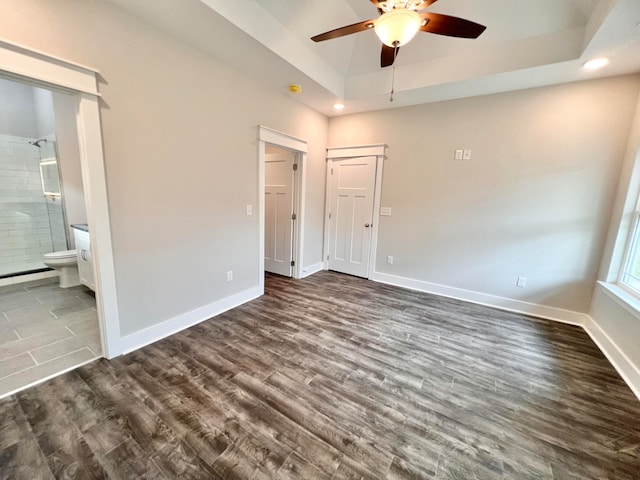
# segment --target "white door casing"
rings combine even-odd
[[[373,208],[376,166],[376,156],[345,159],[334,161],[331,171],[331,203],[329,229],[329,269],[361,277],[367,278],[369,271],[369,259],[373,218]]]
[[[292,273],[293,245],[293,222],[292,215],[294,211],[294,168],[295,156],[293,152],[282,151],[265,155],[265,244],[264,265],[265,271],[291,277]]]

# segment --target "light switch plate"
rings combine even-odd
[[[462,160],[463,158],[463,150],[455,150],[455,160]]]
[[[392,215],[392,211],[391,207],[381,207],[380,210],[380,215],[383,216],[390,216]]]
[[[471,150],[464,150],[463,155],[463,159],[466,160],[470,160],[471,158]]]
[[[252,214],[252,205],[247,205],[246,208],[246,214],[247,216],[251,216]]]

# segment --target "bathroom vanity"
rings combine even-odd
[[[90,236],[87,224],[75,224],[70,226],[74,229],[74,236],[77,253],[77,260],[80,282],[95,292],[95,278],[91,253]]]

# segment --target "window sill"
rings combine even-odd
[[[619,287],[617,284],[598,281],[597,283],[601,286],[605,294],[608,296],[634,316],[640,320],[640,299],[623,288]]]

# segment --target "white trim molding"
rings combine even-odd
[[[302,269],[302,274],[300,278],[304,278],[323,270],[324,266],[323,262],[319,262],[314,264],[313,264]]]
[[[351,146],[327,147],[327,159],[347,158],[371,156],[384,156],[387,145],[385,144],[370,144],[372,145]]]
[[[606,332],[593,317],[589,317],[583,328],[603,353],[635,395],[640,401],[640,370]]]
[[[193,326],[261,296],[263,293],[257,285],[254,287],[169,319],[163,322],[125,336],[121,339],[121,346],[123,354],[129,353]]]
[[[265,126],[259,125],[259,140],[263,141],[263,142],[300,152],[307,153],[307,142],[303,140],[286,133],[275,130]]]
[[[22,77],[27,80],[42,82],[78,92],[86,93],[96,96],[100,96],[98,91],[96,78],[97,70],[35,50],[19,44],[0,38],[0,69],[16,76]]]
[[[598,281],[597,283],[605,294],[628,312],[640,321],[640,300],[637,296],[630,293],[625,289],[620,287],[616,284],[607,282]]]
[[[578,326],[584,326],[589,319],[588,314],[547,306],[481,293],[422,281],[378,272],[374,272],[370,279],[378,282],[442,296],[452,298],[516,313],[528,315]]]

